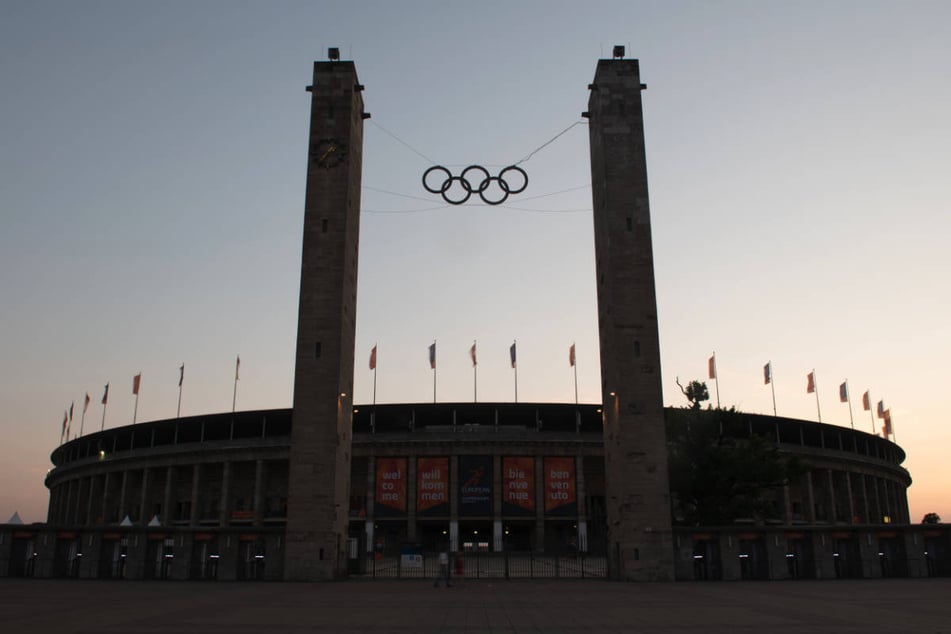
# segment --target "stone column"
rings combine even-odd
[[[94,525],[94,510],[95,506],[94,501],[97,497],[101,500],[101,492],[97,491],[96,483],[101,482],[103,476],[99,475],[90,476],[90,486],[87,504],[85,524],[86,526],[90,526]]]
[[[375,547],[374,540],[374,511],[376,486],[375,473],[376,458],[372,456],[368,458],[367,478],[366,515],[366,529],[367,543],[366,547],[368,553],[373,552]]]
[[[598,315],[604,421],[605,499],[608,523],[610,572],[620,580],[672,581],[674,577],[673,549],[656,298],[642,103],[642,92],[647,86],[640,83],[638,60],[629,59],[599,59],[594,80],[589,89],[588,112]]]
[[[122,522],[127,514],[127,508],[128,504],[127,499],[127,487],[129,476],[128,470],[124,469],[122,472],[122,477],[118,505],[118,521]]]
[[[193,466],[192,473],[191,514],[189,524],[192,526],[197,526],[200,518],[200,490],[199,486],[201,477],[201,464],[197,463]]]
[[[175,477],[175,467],[170,465],[166,469],[166,475],[161,515],[162,524],[165,526],[170,526],[173,520],[173,514],[172,510],[173,500],[173,484]]]
[[[834,481],[834,474],[832,469],[826,469],[826,475],[828,482],[829,498],[830,514],[829,521],[833,523],[838,522],[838,507]]]
[[[868,524],[871,520],[872,512],[870,506],[867,485],[867,477],[863,472],[860,476],[862,488],[862,498],[864,510],[863,517],[863,523]]]
[[[146,466],[142,471],[141,493],[139,515],[139,521],[142,523],[147,525],[151,520],[151,516],[148,497],[149,489],[149,479],[150,469]]]
[[[253,499],[253,526],[260,526],[264,515],[265,473],[266,465],[262,459],[257,459],[255,465],[255,475]]]
[[[407,508],[407,540],[410,542],[415,542],[417,538],[417,490],[418,486],[417,477],[417,457],[410,454],[407,458],[406,504]]]
[[[364,111],[361,86],[352,61],[315,62],[312,76],[308,162],[305,197],[291,442],[289,460],[288,505],[284,575],[287,580],[307,581],[327,580],[346,574],[352,440],[353,384],[363,136]]]
[[[453,552],[460,550],[459,537],[459,497],[458,456],[450,456],[449,462],[450,504],[450,521],[449,525],[450,551]]]
[[[544,456],[535,456],[536,507],[535,514],[535,526],[533,542],[533,549],[539,552],[543,552],[545,548],[545,491],[544,468]]]
[[[815,498],[813,482],[812,472],[811,470],[806,473],[807,494],[808,510],[808,521],[813,524],[816,522],[815,503]]]
[[[791,525],[794,519],[792,510],[792,506],[789,486],[788,483],[783,486],[784,519],[784,524]]]
[[[112,475],[109,471],[104,475],[102,496],[101,519],[101,523],[106,524],[110,523],[109,510],[109,493]]]
[[[74,479],[68,482],[66,486],[66,496],[64,506],[62,513],[62,523],[68,525],[72,525],[72,516],[71,512],[74,498],[76,480]]]
[[[584,455],[579,453],[576,457],[576,495],[578,511],[577,526],[577,544],[579,552],[587,552],[587,546],[586,487],[584,473]]]
[[[502,456],[496,454],[493,458],[493,468],[492,485],[493,495],[492,502],[493,524],[493,550],[497,552],[505,551],[504,544],[502,514],[503,485],[502,472]]]
[[[219,507],[219,526],[224,527],[229,525],[231,504],[230,502],[232,469],[230,461],[224,461],[222,465],[222,489]]]
[[[849,509],[849,516],[848,523],[855,523],[856,511],[851,481],[852,479],[851,472],[844,472]]]

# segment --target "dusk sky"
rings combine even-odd
[[[806,375],[815,368],[823,423],[848,427],[849,408],[838,400],[838,385],[848,379],[856,428],[871,432],[872,422],[860,402],[864,390],[891,410],[897,442],[906,450],[912,522],[933,511],[951,522],[951,427],[947,423],[951,249],[951,2],[567,2],[59,2],[3,0],[0,4],[0,499],[0,523],[18,511],[25,522],[45,520],[48,497],[44,482],[65,410],[75,403],[73,433],[79,432],[84,393],[92,398],[83,431],[100,429],[103,385],[111,383],[106,428],[133,422],[132,375],[142,372],[138,421],[175,417],[180,364],[185,363],[182,415],[229,411],[236,355],[241,354],[238,410],[291,406],[304,196],[312,65],[333,45],[356,64],[370,118],[365,131],[354,401],[372,399],[369,350],[379,344],[377,402],[430,402],[433,388],[426,347],[438,340],[438,401],[472,400],[471,344],[478,340],[479,402],[514,400],[508,346],[518,340],[518,401],[571,402],[575,396],[567,348],[576,341],[580,401],[599,401],[599,363],[587,126],[578,124],[524,163],[530,185],[503,206],[448,206],[421,188],[420,176],[432,163],[500,167],[516,162],[582,118],[597,60],[619,43],[641,63],[665,405],[686,405],[674,380],[706,379],[708,357],[716,350],[722,406],[772,414],[771,389],[763,383],[763,365],[771,360],[779,415],[817,421],[816,395],[806,393]]]

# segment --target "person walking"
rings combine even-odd
[[[434,587],[439,587],[441,580],[444,580],[446,588],[451,587],[450,578],[449,559],[447,551],[443,549],[438,556],[439,572],[435,580]]]

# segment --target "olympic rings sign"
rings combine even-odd
[[[527,188],[528,180],[526,172],[513,164],[501,170],[497,176],[491,176],[488,170],[479,165],[468,166],[457,176],[453,176],[448,168],[439,165],[428,168],[423,174],[422,181],[425,190],[434,194],[440,194],[447,203],[454,205],[460,205],[468,201],[472,194],[477,194],[486,205],[498,205],[504,203],[510,194],[519,194]],[[515,186],[506,179],[506,174],[511,173],[521,177],[521,183]],[[445,175],[442,182],[437,185],[433,183],[439,176],[431,177],[433,173]],[[474,181],[469,178],[481,174],[481,180]]]

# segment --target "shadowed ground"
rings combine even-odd
[[[815,632],[860,633],[879,632],[951,633],[951,579],[639,584],[624,584],[601,581],[469,581],[436,590],[429,581],[355,581],[325,584],[86,581],[0,579],[0,622],[5,633],[62,633],[97,632],[203,634],[211,633],[386,632]]]

